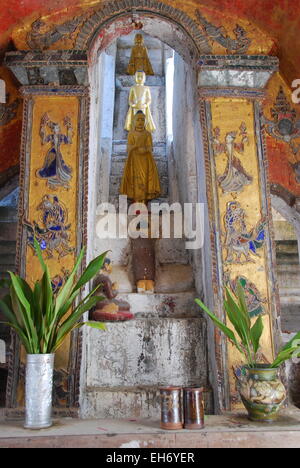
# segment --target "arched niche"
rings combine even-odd
[[[233,269],[228,262],[230,246],[224,239],[226,212],[231,195],[220,190],[221,161],[227,157],[224,144],[219,146],[223,151],[223,159],[215,154],[213,136],[215,128],[220,128],[223,143],[227,132],[245,131],[245,120],[250,139],[248,154],[249,171],[253,171],[253,185],[242,193],[234,194],[234,200],[239,199],[247,224],[248,234],[260,220],[264,220],[265,231],[263,252],[258,270],[246,262],[252,281],[256,281],[258,276],[268,299],[268,310],[264,319],[267,326],[267,335],[264,344],[271,358],[279,328],[277,295],[274,280],[274,258],[272,244],[269,184],[266,169],[266,152],[260,118],[261,101],[264,96],[264,88],[269,78],[278,68],[278,60],[272,57],[239,55],[211,56],[207,39],[192,19],[182,12],[155,0],[146,0],[142,2],[123,0],[109,3],[83,23],[73,50],[47,50],[43,53],[23,51],[8,53],[6,63],[24,85],[22,91],[25,97],[22,143],[20,214],[30,205],[29,196],[41,196],[30,192],[29,167],[31,163],[31,141],[36,98],[42,97],[43,107],[47,99],[60,97],[62,102],[72,102],[78,118],[75,124],[78,131],[78,185],[72,209],[78,213],[78,222],[72,226],[77,252],[83,243],[89,243],[88,258],[93,258],[91,243],[87,241],[93,228],[93,217],[97,201],[91,192],[96,185],[94,168],[97,161],[97,122],[96,99],[98,53],[105,50],[119,35],[129,33],[144,24],[148,34],[158,37],[161,32],[164,36],[164,41],[177,52],[183,63],[183,73],[190,78],[185,82],[190,89],[189,100],[190,108],[182,121],[185,140],[180,138],[179,145],[186,141],[191,158],[187,165],[191,184],[186,183],[186,187],[193,187],[182,200],[205,202],[205,223],[204,254],[194,258],[198,282],[197,291],[209,306],[213,307],[220,319],[225,320],[223,304],[223,288],[229,273],[235,274],[240,265],[236,261]],[[241,359],[234,354],[222,336],[208,323],[207,347],[209,351],[209,377],[214,393],[214,410],[229,409],[237,404],[237,395],[232,369]],[[69,355],[68,394],[68,406],[84,405],[84,392],[89,391],[84,376],[87,363],[85,351],[86,338],[76,331],[72,338]],[[16,404],[17,385],[19,364],[17,351],[11,358],[8,400],[12,406]],[[25,272],[27,268],[25,252],[26,248],[24,231],[20,217],[19,234],[19,253],[20,271]],[[178,98],[178,102],[188,96],[186,89]],[[88,93],[92,104],[88,106]],[[182,171],[181,176],[183,180],[186,173]],[[178,158],[179,162],[189,158]],[[275,330],[275,341],[271,330]],[[89,71],[89,81],[85,78]],[[249,204],[250,198],[252,202],[251,210]]]
[[[134,354],[131,346],[136,347],[136,354],[142,345],[134,339],[139,333],[141,343],[146,341],[146,335],[150,333],[154,346],[158,346],[151,357],[159,370],[151,386],[146,372],[130,366],[129,374],[138,377],[135,383],[128,374],[117,376],[100,370],[110,366],[101,356],[109,354],[105,350],[105,337],[101,338],[88,330],[83,330],[83,348],[86,352],[82,362],[81,401],[81,413],[83,417],[91,417],[93,412],[98,416],[111,415],[113,405],[124,408],[115,414],[126,417],[133,411],[141,416],[154,416],[158,410],[158,388],[160,383],[167,385],[170,379],[182,385],[202,384],[209,388],[206,322],[196,310],[192,296],[188,296],[188,304],[180,294],[157,294],[160,299],[153,299],[153,308],[162,309],[161,301],[174,301],[176,327],[171,329],[171,311],[157,312],[149,310],[148,302],[134,294],[125,297],[132,299],[134,311],[141,312],[136,307],[146,307],[149,319],[142,317],[134,333],[129,322],[127,332],[125,324],[123,334],[128,333],[131,339],[120,342],[120,332],[113,336],[117,326],[109,326],[107,345],[110,350],[124,346],[123,352],[111,357],[122,363],[125,356]],[[135,13],[135,20],[143,24],[142,32],[146,38],[158,39],[175,52],[173,108],[173,139],[168,150],[169,184],[169,198],[171,202],[191,203],[204,202],[206,224],[208,221],[206,194],[204,152],[202,144],[197,82],[198,74],[196,63],[199,51],[188,33],[174,24],[168,17],[148,12]],[[95,231],[97,203],[109,201],[109,192],[111,157],[107,154],[112,144],[112,137],[107,132],[107,127],[112,127],[113,117],[115,79],[114,70],[115,43],[117,39],[130,34],[133,42],[134,33],[139,31],[132,26],[132,15],[127,14],[112,19],[98,28],[90,42],[89,59],[90,101],[90,139],[89,156],[88,225],[87,232],[88,258],[92,258],[102,250],[111,249],[112,259],[118,269],[122,260],[120,252],[130,256],[128,241],[95,241]],[[172,251],[191,270],[194,297],[203,297],[206,282],[211,282],[209,269],[210,257],[209,233],[206,232],[205,252],[201,249],[184,253],[178,243],[173,250],[167,246],[167,242],[160,242],[158,249],[167,264],[172,263]],[[172,341],[172,334],[180,334],[180,325],[182,334],[186,338],[183,347],[189,361],[187,365],[183,364],[183,357],[170,348],[177,346]],[[162,370],[164,357],[173,353],[182,364],[182,368],[176,364],[174,368]],[[163,335],[161,349],[157,343],[157,336],[154,328]],[[126,382],[127,396],[121,396],[122,382]],[[183,310],[179,313],[179,306],[194,310]],[[97,364],[95,358],[96,350],[99,356]],[[120,121],[126,121],[124,112]],[[131,76],[126,81],[134,83]],[[106,125],[109,113],[110,125]],[[125,288],[125,293],[134,293]],[[103,113],[106,119],[103,126]],[[152,83],[151,76],[147,85]],[[212,345],[209,350],[214,354]],[[100,127],[104,133],[102,137]]]

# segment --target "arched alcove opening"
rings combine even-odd
[[[273,194],[272,199],[275,244],[276,248],[276,269],[279,289],[281,312],[281,320],[282,340],[284,344],[290,341],[291,337],[297,333],[300,327],[300,315],[299,311],[300,299],[299,293],[300,285],[300,251],[299,247],[300,243],[300,216],[297,208],[297,204],[291,207],[283,198]],[[286,363],[286,376],[289,388],[289,392],[290,402],[300,408],[300,394],[299,390],[300,374],[300,363],[298,359],[291,360]]]
[[[105,30],[105,35],[99,31],[90,48],[90,67],[89,71],[91,92],[90,123],[88,224],[88,258],[92,258],[103,251],[111,250],[109,256],[113,267],[111,279],[118,283],[119,299],[128,301],[135,316],[134,320],[122,323],[107,323],[107,333],[99,335],[92,330],[84,330],[83,336],[84,350],[81,373],[81,417],[155,417],[158,413],[159,397],[158,386],[175,385],[201,385],[209,389],[210,381],[207,348],[206,322],[195,306],[194,297],[204,296],[205,280],[209,282],[208,258],[200,248],[186,250],[185,239],[156,239],[155,244],[156,270],[154,295],[137,294],[132,273],[132,251],[130,239],[99,239],[96,234],[97,208],[100,203],[113,203],[117,209],[120,183],[126,158],[127,133],[124,129],[130,86],[134,85],[134,78],[125,73],[136,30],[125,30],[129,18],[125,17],[109,24]],[[206,202],[204,167],[197,89],[196,48],[191,38],[166,20],[150,15],[140,15],[139,19],[143,25],[142,32],[154,70],[154,76],[147,77],[146,85],[150,87],[152,98],[152,113],[157,129],[153,134],[153,154],[159,171],[162,193],[158,202],[180,203],[182,207],[187,203]],[[213,411],[211,394],[207,391],[207,411]]]

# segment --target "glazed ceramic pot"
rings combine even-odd
[[[253,421],[271,422],[277,419],[279,410],[286,398],[286,391],[284,386],[278,376],[279,368],[269,368],[268,365],[257,365],[256,368],[251,368],[245,367],[246,375],[240,378],[238,382],[239,390],[242,401],[248,412],[249,419]]]
[[[184,413],[184,429],[202,429],[204,426],[204,413],[203,388],[198,388],[192,387],[190,388],[184,388],[183,391]]]
[[[160,423],[162,429],[172,430],[181,429],[183,428],[182,416],[181,395],[181,387],[160,387],[161,407],[161,425]]]

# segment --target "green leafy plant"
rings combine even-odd
[[[248,367],[255,368],[258,363],[258,353],[260,345],[260,341],[263,331],[263,322],[260,315],[252,326],[249,312],[246,304],[244,290],[241,284],[238,281],[236,296],[232,294],[228,287],[225,287],[225,292],[224,307],[228,318],[234,328],[235,332],[219,320],[205,305],[200,299],[195,299],[196,303],[202,308],[213,321],[216,326],[225,334],[228,339],[238,350],[245,358]],[[300,355],[300,332],[281,349],[276,358],[270,366],[272,368],[278,367],[286,360],[294,356]]]
[[[86,325],[100,329],[105,329],[105,324],[98,322],[84,322],[80,321],[83,314],[94,306],[102,298],[94,295],[99,286],[93,290],[82,299],[75,302],[80,293],[82,287],[87,283],[98,273],[102,266],[107,252],[102,254],[89,263],[79,279],[75,277],[84,255],[84,249],[82,249],[73,269],[70,275],[57,295],[53,292],[49,270],[42,257],[42,253],[39,245],[35,238],[34,244],[43,272],[42,278],[35,282],[33,289],[24,279],[10,271],[10,293],[0,300],[0,309],[7,319],[6,324],[15,330],[24,346],[27,353],[32,354],[54,353],[61,345],[69,333],[75,329]]]

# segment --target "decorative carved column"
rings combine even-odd
[[[275,258],[272,243],[272,225],[270,201],[270,193],[263,131],[261,123],[261,102],[264,97],[264,89],[269,79],[278,67],[278,60],[272,57],[258,56],[201,56],[199,63],[199,91],[206,163],[207,192],[210,218],[210,226],[213,275],[213,291],[215,312],[222,321],[226,320],[223,304],[223,287],[228,284],[234,290],[239,279],[243,284],[252,318],[263,315],[264,331],[262,339],[262,352],[267,361],[272,361],[275,350],[278,344],[280,327],[278,295],[275,274]],[[214,334],[215,383],[216,381],[215,396],[221,409],[233,409],[238,406],[237,393],[233,369],[241,364],[241,355],[228,343],[219,331],[215,329]]]
[[[88,129],[88,116],[87,59],[85,52],[79,51],[20,51],[6,54],[6,64],[14,73],[23,86],[20,91],[24,99],[24,107],[21,152],[19,219],[17,247],[17,269],[31,284],[41,276],[41,269],[33,248],[33,235],[37,238],[44,252],[44,257],[49,266],[53,289],[59,290],[74,265],[74,261],[85,240],[86,225]],[[55,384],[54,407],[59,408],[74,408],[78,406],[80,361],[80,335],[75,332],[56,353],[54,380]],[[23,403],[24,353],[14,337],[10,357],[7,397],[7,406],[11,408],[21,407]]]

